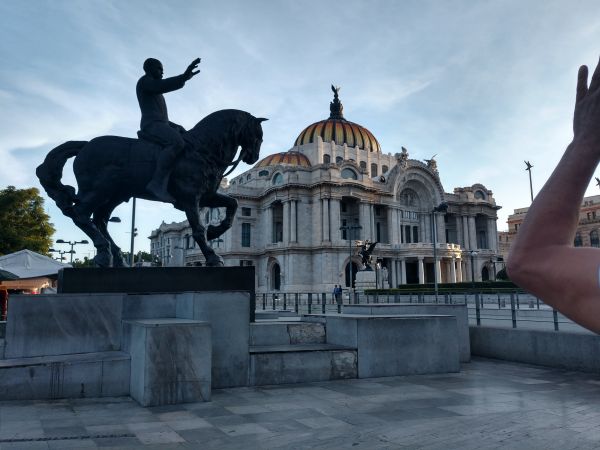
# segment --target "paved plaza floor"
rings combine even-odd
[[[292,385],[214,390],[212,402],[150,408],[142,408],[129,398],[120,398],[0,402],[0,449],[49,449],[102,448],[176,449],[185,448],[212,449],[268,449],[272,448],[309,449],[551,449],[600,449],[600,376],[484,359],[474,359],[472,363],[462,365],[460,374],[413,376],[312,383]]]

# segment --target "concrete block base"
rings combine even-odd
[[[459,355],[459,346],[456,322],[456,318],[452,316],[432,315],[363,316],[342,314],[342,315],[326,315],[327,339],[328,343],[358,348],[358,378],[420,374],[457,372],[460,370]]]
[[[368,289],[375,289],[377,285],[376,283],[377,279],[376,272],[374,271],[360,271],[356,273],[355,286],[356,290],[361,291]]]
[[[348,305],[344,307],[344,313],[348,314],[371,315],[394,315],[417,314],[448,315],[456,317],[460,351],[460,362],[469,362],[471,359],[471,354],[469,330],[468,313],[466,304],[447,304],[425,303],[414,304],[398,303],[386,303],[372,304]]]
[[[248,384],[252,386],[298,383],[344,379],[357,377],[357,357],[356,350],[344,347],[325,344],[309,344],[299,345],[251,347],[250,352],[250,371]]]
[[[124,321],[124,347],[131,355],[130,395],[143,406],[154,406],[190,402],[209,401],[211,390],[211,329],[209,323],[183,319],[143,319],[139,320]]]
[[[130,357],[127,353],[116,351],[108,352],[9,359],[0,361],[0,400],[23,400],[122,396],[129,394]]]
[[[258,322],[250,325],[250,346],[277,345],[314,344],[322,344],[326,343],[325,329],[324,324],[304,322]]]

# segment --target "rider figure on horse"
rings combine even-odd
[[[187,68],[183,74],[168,78],[163,80],[163,65],[158,59],[148,58],[144,63],[143,67],[145,74],[137,81],[136,92],[141,112],[140,137],[147,137],[160,143],[164,146],[159,155],[153,177],[146,187],[152,193],[161,201],[171,203],[175,201],[168,192],[168,183],[170,174],[177,156],[185,145],[182,135],[186,130],[181,126],[169,121],[165,99],[162,94],[177,90],[183,87],[187,81],[200,72],[197,68],[201,58],[195,59]]]

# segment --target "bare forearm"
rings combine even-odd
[[[536,198],[528,212],[525,220],[519,231],[518,236],[510,252],[515,251],[558,245],[572,245],[574,235],[578,224],[580,207],[585,191],[598,163],[600,151],[597,144],[593,144],[589,141],[580,141],[574,140],[567,148],[558,165]]]

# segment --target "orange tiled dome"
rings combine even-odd
[[[347,120],[343,117],[343,106],[339,100],[338,96],[339,88],[331,87],[334,92],[334,99],[330,104],[330,118],[312,124],[305,128],[299,135],[294,144],[296,146],[317,142],[317,136],[320,136],[324,142],[330,142],[334,141],[337,145],[342,145],[346,144],[350,147],[358,146],[358,148],[375,152],[381,151],[378,141],[370,131],[362,126]]]
[[[299,152],[295,151],[289,151],[287,152],[276,153],[266,157],[257,163],[255,167],[263,167],[276,165],[280,164],[304,167],[311,167],[311,164],[308,158],[303,154]]]

